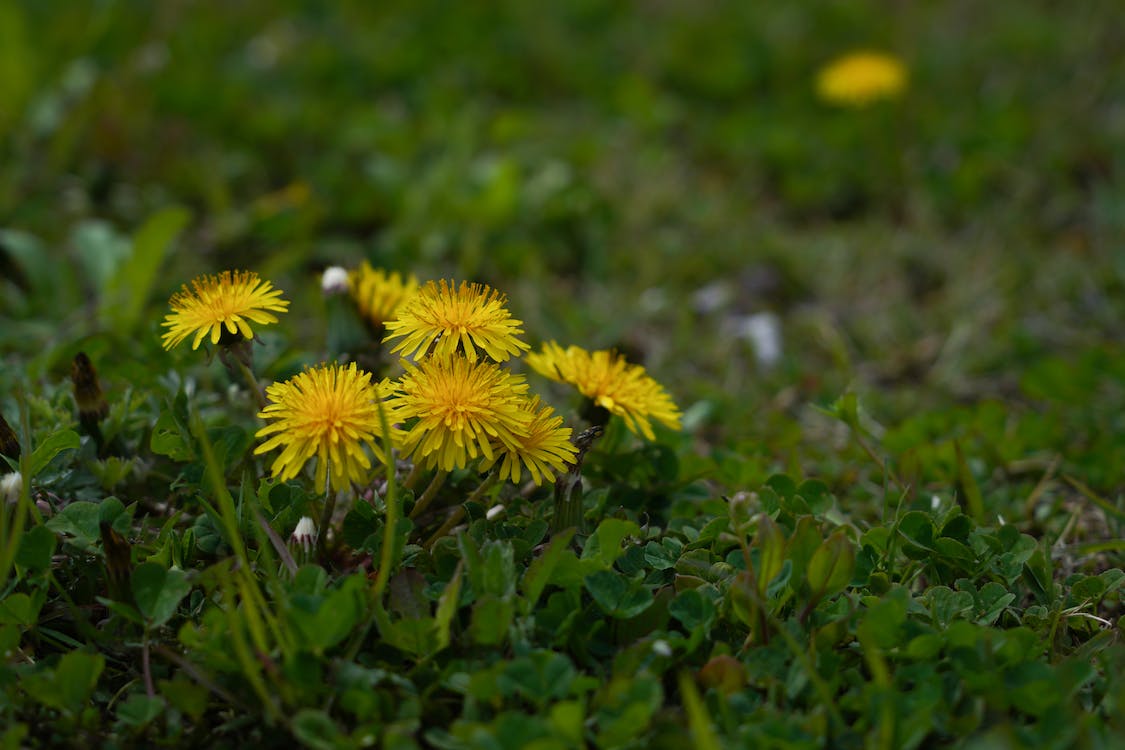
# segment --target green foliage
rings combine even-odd
[[[973,7],[971,35],[961,5],[741,3],[341,3],[249,2],[229,4],[0,3],[0,411],[25,452],[0,459],[0,747],[638,747],[1116,747],[1125,741],[1122,594],[1125,589],[1125,276],[1120,104],[1125,83],[1115,6],[1001,2]],[[452,472],[426,512],[407,517],[423,493],[394,472],[331,498],[306,480],[266,480],[270,457],[255,456],[258,404],[213,348],[162,350],[163,302],[196,274],[248,267],[285,290],[291,314],[254,336],[253,371],[265,381],[284,379],[369,335],[314,283],[324,266],[366,261],[423,278],[453,276],[503,287],[531,336],[617,347],[648,367],[684,407],[684,431],[638,441],[614,418],[586,456],[574,494],[583,523],[552,535],[553,488],[486,485],[472,468]],[[815,97],[813,80],[821,64],[859,45],[896,52],[911,72],[903,97],[868,109],[835,109]],[[96,363],[108,406],[97,433],[76,413],[70,371],[79,351]],[[776,317],[782,350],[771,364],[751,333],[763,312]],[[318,526],[316,542],[290,538],[302,517]],[[583,410],[570,403],[559,412],[577,427]]]

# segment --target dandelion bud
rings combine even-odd
[[[348,272],[345,268],[338,266],[331,266],[326,268],[321,277],[321,288],[323,293],[327,296],[335,295],[347,292],[349,288],[349,276]]]
[[[99,383],[96,370],[88,356],[83,352],[79,352],[73,360],[71,376],[74,389],[74,395],[80,418],[84,426],[89,421],[95,423],[108,415],[108,407]]]
[[[119,601],[127,601],[131,600],[130,583],[132,568],[132,547],[128,539],[114,529],[109,521],[104,520],[99,523],[99,530],[104,552],[109,597]]]
[[[290,545],[299,548],[307,555],[311,553],[317,539],[317,531],[313,519],[307,516],[302,516],[299,521],[290,538]]]
[[[22,475],[18,472],[12,472],[3,475],[0,479],[0,497],[4,502],[13,504],[17,502],[22,488]]]
[[[20,452],[20,446],[18,438],[16,434],[6,421],[1,413],[0,415],[0,454],[13,459],[18,459]]]

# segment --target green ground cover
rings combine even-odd
[[[1114,3],[656,3],[247,2],[0,2],[0,412],[14,430],[0,460],[0,742],[6,747],[104,746],[513,747],[1116,747],[1125,737],[1121,592],[1125,554],[1125,53],[1125,24]],[[324,268],[364,262],[426,278],[480,281],[504,292],[534,351],[547,341],[618,350],[645,367],[683,410],[682,428],[639,438],[615,417],[585,456],[574,506],[558,506],[553,488],[498,482],[475,495],[483,474],[459,467],[412,519],[426,485],[388,489],[380,471],[338,495],[335,531],[319,551],[286,542],[302,516],[319,517],[324,498],[308,471],[285,483],[271,477],[254,395],[211,348],[161,348],[168,298],[196,275],[251,268],[291,300],[278,324],[255,329],[254,372],[263,385],[284,380],[345,350],[338,304],[320,291]],[[836,107],[816,97],[817,70],[857,47],[894,53],[910,72],[901,95],[868,107]],[[79,415],[70,373],[80,351],[95,365],[109,410],[96,429]],[[578,431],[588,426],[575,392],[535,375],[522,360],[511,365]],[[764,364],[748,329],[772,319],[781,333],[780,357]]]

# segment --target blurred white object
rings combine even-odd
[[[734,291],[731,285],[725,281],[715,281],[697,290],[693,297],[693,303],[696,311],[702,314],[712,314],[728,306],[734,298]]]
[[[330,266],[323,272],[321,280],[321,285],[323,293],[327,295],[338,294],[347,291],[348,287],[348,272],[345,268],[338,266]]]
[[[0,495],[6,502],[15,504],[18,501],[22,487],[22,475],[18,472],[12,472],[4,475],[0,480]]]
[[[782,352],[782,345],[780,323],[778,316],[770,312],[760,312],[740,318],[737,323],[736,330],[736,335],[749,341],[753,348],[759,365],[766,368],[772,367],[780,360]]]

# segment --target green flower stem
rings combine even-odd
[[[395,462],[393,447],[390,437],[390,426],[382,400],[376,402],[383,438],[383,447],[387,462],[387,481],[384,499],[384,535],[379,567],[372,590],[376,617],[386,614],[382,609],[382,596],[389,580],[390,572],[396,561],[397,541],[395,537],[397,524],[401,510],[396,483]]]
[[[327,530],[331,522],[336,506],[336,494],[329,486],[326,491],[319,527],[317,531],[317,550],[319,558],[323,561],[327,548],[326,544],[327,534]]]
[[[437,493],[444,484],[449,472],[439,469],[436,473],[424,492],[420,497],[409,515],[411,519],[417,518],[430,504]]]
[[[390,618],[383,605],[383,596],[389,581],[391,571],[396,564],[398,551],[397,526],[401,511],[394,467],[394,452],[390,437],[390,427],[382,401],[376,401],[383,437],[384,454],[387,458],[387,483],[384,498],[384,522],[383,539],[379,565],[371,591],[371,606],[370,615],[363,626],[357,630],[345,652],[347,661],[354,660],[373,625],[382,633],[389,632],[391,625]],[[333,691],[329,696],[326,705],[326,710],[330,709],[336,695]]]
[[[578,453],[572,466],[568,472],[557,479],[555,485],[555,501],[554,514],[551,521],[551,532],[557,533],[568,528],[575,528],[577,533],[582,534],[584,526],[582,493],[578,486],[581,479],[581,466],[586,453],[603,433],[602,426],[593,426],[576,436],[572,441],[578,449]]]
[[[420,463],[414,463],[410,472],[404,480],[403,483],[404,488],[413,490],[417,485],[425,470]],[[388,473],[393,473],[389,471]]]
[[[261,705],[270,719],[276,721],[282,717],[274,696],[268,688],[262,676],[262,667],[260,661],[251,652],[251,646],[247,642],[237,612],[237,595],[229,580],[223,576],[219,576],[219,582],[224,602],[222,610],[227,622],[227,632],[230,645],[243,675],[257,696]]]
[[[263,409],[267,406],[268,402],[264,393],[256,377],[247,364],[235,355],[234,360],[248,387],[254,396],[258,405],[259,409]]]

